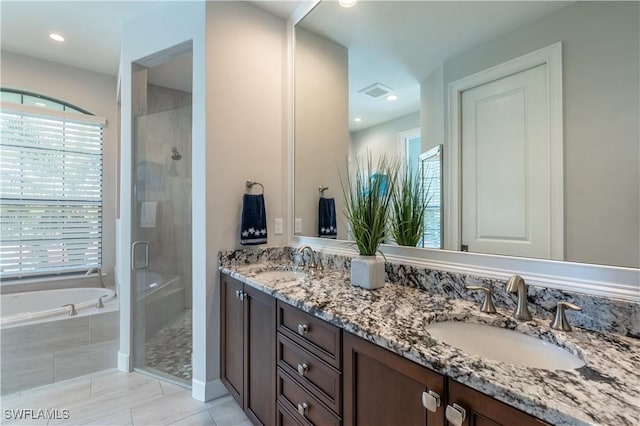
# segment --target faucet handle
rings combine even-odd
[[[571,331],[572,329],[566,317],[565,313],[565,309],[568,309],[577,311],[581,311],[583,309],[581,307],[572,303],[564,301],[557,302],[557,308],[555,316],[553,320],[550,324],[550,328],[563,331]]]
[[[479,290],[484,292],[485,296],[484,300],[481,307],[481,312],[490,313],[497,313],[492,299],[492,290],[490,287],[476,286],[466,286],[466,290]]]

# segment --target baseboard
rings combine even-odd
[[[118,351],[117,364],[117,368],[121,371],[128,372],[132,371],[130,363],[130,356],[127,354]]]
[[[212,400],[223,396],[228,394],[228,392],[224,386],[219,378],[207,382],[203,382],[195,379],[192,380],[192,397],[197,400],[204,402]]]

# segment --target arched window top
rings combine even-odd
[[[6,88],[0,88],[0,100],[17,104],[38,106],[47,108],[56,111],[63,111],[79,113],[93,116],[96,115],[88,111],[64,101],[43,95],[31,92]]]

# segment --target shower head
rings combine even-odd
[[[172,147],[171,150],[172,155],[171,156],[172,160],[177,161],[181,159],[182,157],[182,156],[179,152],[176,147]]]

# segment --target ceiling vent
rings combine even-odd
[[[358,92],[375,98],[382,97],[392,92],[394,90],[380,83],[376,83],[369,86],[359,90]]]

